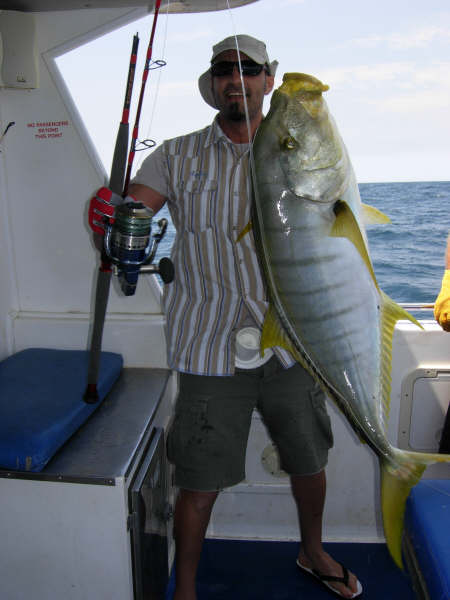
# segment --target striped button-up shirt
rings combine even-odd
[[[145,184],[165,196],[176,232],[171,254],[175,269],[175,280],[164,288],[163,305],[166,317],[166,332],[169,366],[178,371],[206,375],[232,375],[235,367],[235,334],[251,318],[256,326],[261,328],[268,305],[265,287],[261,274],[252,232],[237,242],[238,235],[250,221],[250,187],[248,145],[233,144],[225,135],[215,120],[212,125],[193,133],[166,141],[145,160],[133,182]],[[295,363],[287,351],[275,347],[275,352],[286,368]]]

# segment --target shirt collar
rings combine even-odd
[[[217,114],[210,127],[206,137],[205,143],[205,147],[218,143],[222,140],[227,143],[231,145],[235,145],[226,135],[221,128],[218,122],[218,116]]]
[[[217,115],[211,125],[208,132],[205,142],[205,148],[213,144],[218,143],[221,139],[227,142],[232,143],[225,134],[221,128],[218,122],[218,115]]]

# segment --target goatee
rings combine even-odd
[[[245,121],[246,117],[245,115],[245,111],[243,111],[239,105],[239,103],[233,103],[227,107],[226,114],[226,118],[232,121],[238,122],[243,121]]]

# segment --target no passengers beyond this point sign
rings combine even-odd
[[[69,120],[61,120],[59,121],[39,121],[27,123],[28,128],[33,131],[35,139],[42,140],[48,140],[62,138],[63,134],[64,128],[69,126]]]

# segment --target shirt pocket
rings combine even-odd
[[[198,233],[208,228],[213,227],[222,217],[216,213],[218,209],[217,196],[218,184],[217,180],[213,179],[208,172],[202,169],[198,156],[191,159],[185,159],[182,171],[176,185],[179,207],[181,210],[181,229],[194,233]]]

